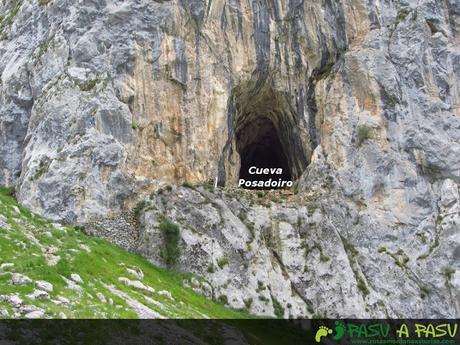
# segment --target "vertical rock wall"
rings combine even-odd
[[[313,93],[315,77],[334,63],[347,46],[344,5],[340,3],[284,1],[197,1],[85,2],[78,5],[60,0],[41,5],[34,1],[3,2],[2,9],[12,17],[11,23],[2,28],[3,39],[0,43],[2,80],[2,147],[1,183],[19,185],[19,198],[27,205],[52,217],[72,222],[87,219],[88,215],[104,214],[123,209],[134,203],[139,195],[164,185],[184,182],[203,183],[221,176],[220,183],[234,184],[239,166],[239,158],[235,148],[235,129],[239,120],[250,113],[261,115],[270,110],[284,138],[293,172],[299,177],[307,164],[313,148],[319,142],[314,112],[308,99]]]

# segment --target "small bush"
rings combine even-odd
[[[326,255],[325,255],[322,253],[320,253],[320,261],[322,262],[326,262],[330,260],[330,257]]]
[[[269,302],[269,299],[262,295],[259,295],[258,298],[259,300],[266,303]]]
[[[91,79],[93,80],[88,80],[84,82],[84,83],[79,86],[81,91],[88,92],[95,88],[95,87],[97,84],[98,80],[96,79]]]
[[[139,127],[139,126],[134,120],[131,124],[131,128],[134,130],[138,129]]]
[[[228,299],[227,296],[223,295],[219,296],[217,300],[220,304],[225,305],[229,304],[228,303]]]
[[[454,275],[456,270],[454,268],[450,267],[445,267],[444,272],[443,272],[447,280],[450,280],[453,276]]]
[[[11,197],[15,198],[15,192],[16,194],[15,187],[0,187],[0,193],[5,195]]]
[[[410,9],[406,8],[400,8],[397,14],[396,21],[398,23],[402,21],[409,15],[410,11]]]
[[[350,243],[347,240],[343,239],[344,248],[349,255],[353,258],[357,256],[358,256],[359,253],[355,247]]]
[[[222,269],[227,265],[228,265],[229,261],[228,258],[224,257],[220,259],[219,259],[217,263],[221,270]]]
[[[284,309],[283,307],[276,298],[272,295],[271,295],[274,311],[274,313],[278,319],[279,317],[280,319],[284,317]]]
[[[256,292],[259,292],[266,289],[266,288],[263,283],[262,281],[258,281],[258,287],[256,288]]]
[[[378,249],[378,253],[384,253],[388,250],[384,247],[381,247]]]
[[[38,179],[47,172],[49,168],[50,162],[45,159],[46,160],[41,160],[39,163],[39,165],[33,177],[32,176],[32,180],[36,180]]]
[[[362,292],[364,295],[368,295],[370,292],[367,287],[367,286],[364,281],[362,277],[358,276],[357,279],[357,283],[358,287]]]
[[[85,226],[81,225],[78,225],[74,226],[74,229],[77,231],[81,232],[85,232]]]
[[[436,225],[438,226],[442,223],[443,219],[443,216],[440,214],[438,214],[436,218]]]
[[[135,218],[138,219],[142,210],[146,207],[147,204],[145,200],[142,200],[138,202],[134,208],[133,211]]]
[[[193,185],[186,181],[182,183],[182,186],[186,188],[193,188]]]
[[[249,299],[245,299],[243,300],[246,308],[248,310],[250,310],[251,307],[253,302],[253,298],[247,298]]]
[[[395,260],[395,264],[399,267],[401,268],[405,268],[405,265],[401,262],[397,260]]]
[[[253,238],[255,237],[255,230],[254,225],[253,223],[249,223],[249,221],[246,225],[247,228],[250,232]]]
[[[168,221],[162,221],[160,224],[160,230],[163,235],[163,247],[160,253],[161,256],[168,266],[175,264],[180,253],[179,246],[178,247],[180,234],[179,226],[175,224]]]
[[[215,269],[213,264],[210,264],[207,269],[207,272],[212,274],[213,273],[215,272]]]
[[[419,237],[420,241],[424,244],[426,244],[428,240],[427,241],[427,237],[425,233],[417,233],[416,236]]]
[[[357,132],[357,143],[359,147],[363,142],[372,138],[372,128],[368,126],[364,125],[362,125],[358,127]]]

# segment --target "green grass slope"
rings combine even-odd
[[[0,317],[5,318],[154,318],[250,318],[247,313],[229,309],[206,298],[183,286],[183,281],[187,275],[167,271],[156,267],[140,256],[123,250],[105,241],[88,236],[74,228],[61,226],[43,218],[18,205],[8,189],[0,188]],[[52,291],[44,291],[38,281],[45,281],[52,284]],[[14,285],[12,281],[14,273],[24,276]]]

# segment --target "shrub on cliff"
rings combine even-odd
[[[372,138],[372,128],[368,126],[364,125],[360,126],[359,126],[357,130],[357,145],[360,146],[363,142]]]
[[[179,226],[175,224],[165,220],[160,223],[160,231],[162,232],[163,236],[164,245],[160,253],[161,256],[168,266],[175,264],[180,253],[178,245],[179,241]]]

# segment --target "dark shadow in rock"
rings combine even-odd
[[[266,117],[261,116],[246,125],[237,132],[236,137],[236,146],[241,158],[241,165],[239,178],[248,181],[266,181],[270,179],[276,180],[281,179],[284,181],[291,181],[291,175],[287,159],[275,127],[272,121]],[[259,170],[261,168],[282,168],[282,174],[271,173],[269,174],[252,174],[248,171],[251,167],[255,167]]]

